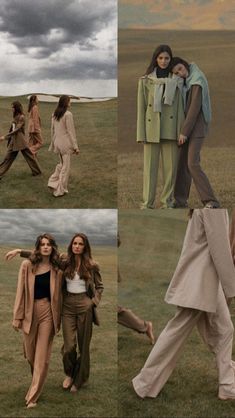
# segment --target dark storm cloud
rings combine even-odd
[[[99,1],[83,0],[42,0],[38,1],[26,0],[1,0],[0,5],[0,31],[7,33],[11,42],[21,50],[35,49],[35,54],[41,56],[47,56],[59,50],[63,45],[70,44],[77,42],[84,47],[89,48],[89,41],[96,39],[96,33],[106,27],[107,23],[116,19],[116,2],[112,0]]]
[[[10,209],[8,210],[0,210],[0,244],[10,244],[18,246],[24,244],[28,244],[33,245],[37,236],[45,232],[50,233],[55,236],[57,242],[61,245],[67,245],[74,234],[78,232],[83,232],[88,235],[91,244],[116,245],[117,215],[117,211],[113,209],[88,210],[65,210],[61,209],[55,210],[34,210],[20,209],[16,210]]]

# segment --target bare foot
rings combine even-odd
[[[35,402],[30,402],[27,404],[27,408],[33,408],[37,406],[37,403]]]
[[[72,385],[70,391],[72,393],[76,393],[78,390],[76,386],[74,385]]]
[[[70,376],[66,376],[64,380],[62,385],[64,389],[69,389],[71,386],[73,381],[71,377]]]
[[[153,332],[153,326],[151,321],[147,321],[147,327],[146,334],[150,340],[152,345],[154,344],[155,340]]]

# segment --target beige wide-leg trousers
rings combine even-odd
[[[70,164],[71,154],[69,153],[67,154],[59,154],[60,162],[58,163],[54,172],[50,177],[48,181],[48,187],[50,187],[54,189],[53,195],[56,197],[61,196],[68,192],[68,182],[70,171]]]
[[[158,175],[160,157],[161,155],[162,167],[163,187],[160,199],[162,207],[168,207],[171,203],[173,199],[173,191],[177,172],[178,152],[177,142],[173,140],[161,140],[160,143],[152,143],[144,144],[144,164],[143,187],[143,208],[155,208],[155,203],[156,191]]]
[[[31,367],[32,377],[32,381],[25,398],[27,404],[31,402],[36,402],[41,392],[47,375],[54,333],[54,328],[50,302],[47,298],[34,300],[33,319],[29,334],[23,334],[25,356]]]
[[[233,325],[231,320],[230,313],[222,289],[219,289],[217,308],[215,314],[188,308],[177,308],[177,312],[173,319],[169,321],[167,325],[160,335],[147,360],[144,366],[138,375],[132,380],[135,391],[141,397],[156,397],[159,393],[170,376],[182,351],[185,341],[196,324],[198,329],[204,340],[216,357],[216,361],[219,374],[219,385],[234,385],[234,372],[231,364],[233,336]]]
[[[119,306],[118,307],[118,324],[134,330],[140,333],[146,333],[147,329],[147,325],[146,321],[137,316],[132,310]]]

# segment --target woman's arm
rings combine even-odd
[[[66,129],[70,139],[70,141],[74,150],[74,152],[78,154],[79,152],[78,144],[77,144],[75,128],[74,123],[73,116],[71,112],[67,112],[65,116],[65,121]]]
[[[198,85],[193,85],[191,88],[191,95],[189,108],[188,108],[184,123],[183,124],[181,130],[181,135],[185,136],[185,137],[189,138],[194,128],[199,114],[202,108],[202,88]]]
[[[145,142],[147,138],[146,137],[146,126],[145,122],[146,118],[146,105],[147,107],[145,94],[144,79],[140,78],[138,83],[137,104],[137,142]]]
[[[95,294],[92,299],[92,303],[93,302],[95,306],[98,306],[99,302],[100,302],[102,293],[104,289],[104,288],[102,280],[100,273],[98,269],[95,269],[93,273],[93,277],[95,286]]]
[[[5,258],[8,262],[9,261],[15,257],[16,255],[20,255],[20,257],[27,258],[31,257],[32,251],[28,250],[15,249],[13,250],[12,250],[6,253]]]
[[[15,134],[24,127],[25,123],[25,119],[24,115],[21,115],[18,120],[16,124],[16,126],[14,130],[10,132],[6,135],[5,134],[4,139],[8,139],[14,134]]]
[[[22,325],[22,320],[24,319],[25,313],[25,282],[26,268],[25,263],[24,261],[21,265],[18,276],[18,281],[16,295],[13,313],[13,318],[12,325],[15,330],[21,329]]]

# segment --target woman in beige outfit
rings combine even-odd
[[[35,157],[37,152],[41,147],[43,143],[43,140],[41,134],[41,121],[38,108],[38,98],[36,95],[32,95],[29,100],[28,109],[29,117],[28,124],[29,144],[29,148]]]
[[[79,149],[77,143],[73,117],[72,113],[68,109],[70,106],[70,97],[65,95],[60,97],[58,105],[52,117],[51,132],[52,141],[49,150],[53,151],[59,155],[60,160],[54,172],[49,179],[48,186],[54,190],[52,194],[56,197],[61,196],[68,192],[68,182],[70,170],[70,164],[71,154],[79,154]]]
[[[31,408],[36,406],[46,378],[48,369],[53,339],[54,335],[58,332],[60,326],[61,314],[61,297],[62,271],[57,268],[58,258],[57,246],[52,236],[48,234],[43,234],[37,238],[34,251],[29,260],[24,260],[21,265],[19,273],[17,289],[14,308],[13,320],[12,324],[15,330],[21,329],[23,333],[24,353],[31,367],[32,381],[25,398],[27,407]]]
[[[193,213],[188,225],[181,255],[175,272],[166,294],[165,301],[178,307],[176,315],[170,320],[158,339],[141,371],[133,380],[133,385],[136,392],[141,398],[157,396],[170,376],[182,351],[184,343],[196,324],[204,341],[215,355],[219,376],[219,388],[218,397],[222,400],[231,399],[235,400],[235,389],[233,364],[231,360],[233,337],[233,327],[226,299],[230,298],[235,296],[235,270],[231,253],[229,239],[229,221],[226,209],[206,209],[194,209]]]

